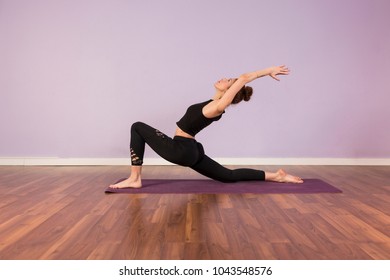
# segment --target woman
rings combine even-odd
[[[175,135],[173,139],[160,132],[160,131],[140,122],[134,123],[131,128],[131,139],[130,144],[131,162],[132,164],[130,178],[109,187],[114,188],[138,188],[142,187],[141,175],[145,145],[146,143],[158,154],[165,159],[178,165],[187,166],[209,178],[223,182],[251,181],[267,181],[301,183],[304,181],[300,178],[288,174],[281,169],[276,172],[266,172],[259,170],[244,168],[231,170],[224,167],[205,155],[202,145],[195,140],[195,135],[213,122],[220,120],[226,108],[232,104],[236,104],[242,101],[249,101],[252,94],[252,88],[245,85],[259,77],[269,76],[278,81],[278,75],[285,75],[289,74],[289,69],[284,66],[277,66],[258,71],[247,73],[242,75],[237,79],[222,79],[214,84],[216,92],[213,98],[207,101],[190,106],[185,114],[177,123]]]

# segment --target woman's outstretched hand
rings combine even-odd
[[[269,75],[274,79],[278,81],[280,81],[280,79],[276,76],[279,75],[288,75],[290,72],[290,70],[284,65],[280,66],[278,66],[272,67],[270,69],[270,73]]]

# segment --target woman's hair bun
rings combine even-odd
[[[253,88],[249,86],[245,86],[244,89],[245,90],[243,98],[244,101],[249,101],[253,93]]]
[[[232,104],[236,104],[242,101],[242,100],[247,101],[249,101],[253,93],[253,88],[249,86],[243,86],[240,90],[236,95],[232,101]]]

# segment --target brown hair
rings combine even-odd
[[[253,93],[253,91],[252,87],[244,85],[240,90],[235,96],[232,101],[232,104],[237,104],[243,100],[245,101],[249,101]]]

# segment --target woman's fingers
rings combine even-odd
[[[275,76],[277,75],[272,73],[271,76],[272,78],[278,81],[280,81],[280,79]]]
[[[282,66],[274,67],[273,70],[270,75],[272,78],[278,81],[280,81],[280,79],[276,76],[279,75],[287,75],[291,72],[290,71],[285,65],[280,65]]]
[[[280,68],[280,72],[287,73],[290,71],[289,68],[285,67],[286,66],[281,66]]]

